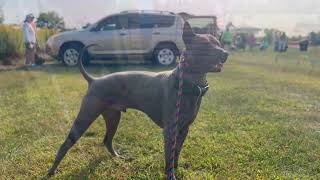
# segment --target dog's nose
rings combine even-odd
[[[229,55],[229,53],[227,51],[223,50],[222,55],[221,62],[224,63],[226,62]]]

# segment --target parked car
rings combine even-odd
[[[126,11],[118,14],[111,15],[84,29],[77,31],[64,32],[53,36],[48,40],[46,48],[49,55],[53,56],[60,60],[67,66],[74,66],[78,64],[79,57],[79,53],[84,46],[92,44],[96,44],[99,45],[91,48],[88,53],[89,57],[84,59],[84,64],[89,64],[90,59],[108,59],[118,57],[127,57],[131,55],[139,55],[153,60],[153,62],[162,65],[167,66],[175,63],[176,59],[184,48],[184,44],[182,38],[183,20],[180,16],[170,12],[156,11]]]
[[[177,58],[185,47],[182,36],[184,21],[187,20],[199,26],[197,19],[201,20],[201,24],[209,19],[209,23],[202,28],[194,27],[195,33],[207,33],[215,35],[218,29],[216,25],[216,18],[213,16],[195,16],[185,13],[176,14],[171,12],[157,11],[125,11],[120,13],[111,15],[106,17],[94,24],[90,25],[83,29],[78,31],[73,31],[61,33],[53,36],[47,41],[47,53],[61,61],[68,66],[74,66],[78,64],[79,56],[81,50],[85,45],[95,44],[99,45],[91,48],[83,60],[85,64],[89,64],[91,59],[104,59],[127,58],[134,54],[151,60],[158,65],[168,66],[175,63]]]

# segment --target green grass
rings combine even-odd
[[[224,72],[219,74],[210,74],[208,78],[211,87],[203,102],[198,118],[192,126],[183,150],[178,173],[179,178],[186,179],[320,179],[320,55],[319,50],[314,49],[309,53],[303,55],[293,50],[288,54],[279,56],[278,64],[274,62],[274,54],[269,52],[233,53],[225,67]],[[57,150],[64,140],[78,111],[80,102],[87,88],[87,84],[76,68],[72,69],[53,64],[36,70],[28,71],[23,70],[0,72],[0,179],[38,179],[44,177],[54,159]],[[125,159],[113,159],[101,143],[106,129],[101,116],[80,140],[69,152],[61,164],[55,179],[163,179],[163,146],[161,132],[145,115],[137,111],[129,110],[122,118],[118,132],[114,140],[115,147]],[[164,69],[147,66],[121,66],[109,67],[93,66],[88,70],[97,75],[118,71],[133,70],[141,70],[160,71]],[[298,59],[305,59],[298,64]]]

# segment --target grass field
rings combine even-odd
[[[224,72],[219,74],[210,74],[208,78],[211,88],[205,97],[198,117],[191,129],[183,150],[178,175],[179,179],[320,179],[320,50],[314,49],[307,54],[301,54],[293,50],[288,54],[280,55],[277,63],[274,62],[274,54],[269,52],[233,53],[225,67]],[[44,177],[54,158],[57,150],[64,140],[78,111],[81,99],[86,92],[87,84],[76,68],[68,68],[54,64],[30,71],[20,70],[0,72],[0,179],[38,179]],[[163,179],[164,154],[161,130],[139,111],[129,110],[122,118],[119,129],[114,141],[115,147],[125,159],[112,159],[102,143],[105,131],[104,121],[100,117],[73,148],[62,162],[57,175],[52,179]],[[95,66],[87,69],[96,75],[100,75],[118,71],[135,70],[161,71],[163,68],[147,66]]]

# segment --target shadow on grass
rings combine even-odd
[[[90,73],[97,74],[106,74],[118,72],[129,71],[150,71],[157,72],[169,70],[173,69],[175,67],[174,65],[166,67],[149,63],[144,62],[140,63],[124,63],[120,61],[121,62],[110,62],[104,63],[98,62],[94,62],[84,68]],[[0,70],[0,72],[17,71],[22,71],[41,72],[53,74],[79,74],[79,70],[78,66],[72,67],[68,67],[60,63],[56,62],[50,62],[50,63],[39,66],[32,67],[20,66],[8,68],[9,69]]]
[[[107,161],[111,159],[111,157],[106,155],[105,156],[101,156],[92,158],[87,166],[84,167],[80,170],[74,170],[67,174],[66,174],[58,179],[88,179],[89,175],[90,175],[94,174],[97,168],[103,161]],[[40,179],[44,180],[47,180],[55,178],[56,175],[57,177],[59,172],[57,172],[54,176],[51,176],[51,177],[46,174],[45,176]],[[57,170],[59,171],[59,169]]]
[[[66,175],[60,178],[64,179],[88,179],[89,175],[90,175],[94,174],[99,165],[104,161],[108,161],[112,158],[111,157],[106,155],[107,156],[102,156],[96,157],[90,160],[89,164],[81,169],[82,170],[76,171],[76,170]]]

